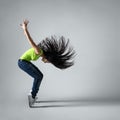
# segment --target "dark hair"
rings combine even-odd
[[[71,46],[69,46],[69,40],[68,38],[67,42],[63,36],[59,37],[58,41],[56,36],[51,36],[51,38],[46,38],[46,39],[41,41],[38,45],[43,51],[43,53],[46,59],[51,63],[58,68],[63,69],[67,68],[73,65],[74,63],[75,62],[70,60],[74,57],[75,52]]]

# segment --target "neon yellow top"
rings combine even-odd
[[[29,61],[33,60],[31,61],[36,61],[38,58],[39,60],[39,58],[43,53],[43,52],[40,48],[40,53],[42,54],[36,54],[33,48],[31,48],[27,50],[20,58],[20,59]]]

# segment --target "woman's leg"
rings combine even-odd
[[[31,93],[33,98],[35,98],[36,94],[38,93],[39,89],[43,76],[43,75],[39,69],[33,64],[30,62],[22,60],[18,60],[18,65],[21,69],[27,73],[32,77],[34,78],[33,84],[32,91]]]

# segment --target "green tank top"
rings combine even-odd
[[[32,61],[30,60],[34,61],[38,59],[39,59],[39,58],[43,53],[43,52],[40,48],[40,53],[42,54],[36,54],[33,48],[31,48],[27,50],[20,58],[20,59],[28,61]]]

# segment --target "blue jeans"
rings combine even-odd
[[[21,69],[27,73],[32,77],[34,78],[32,89],[32,92],[31,93],[33,98],[35,98],[35,97],[37,94],[39,90],[40,85],[43,77],[43,75],[39,69],[33,64],[30,62],[24,60],[20,60],[19,58],[18,63],[18,65]]]

